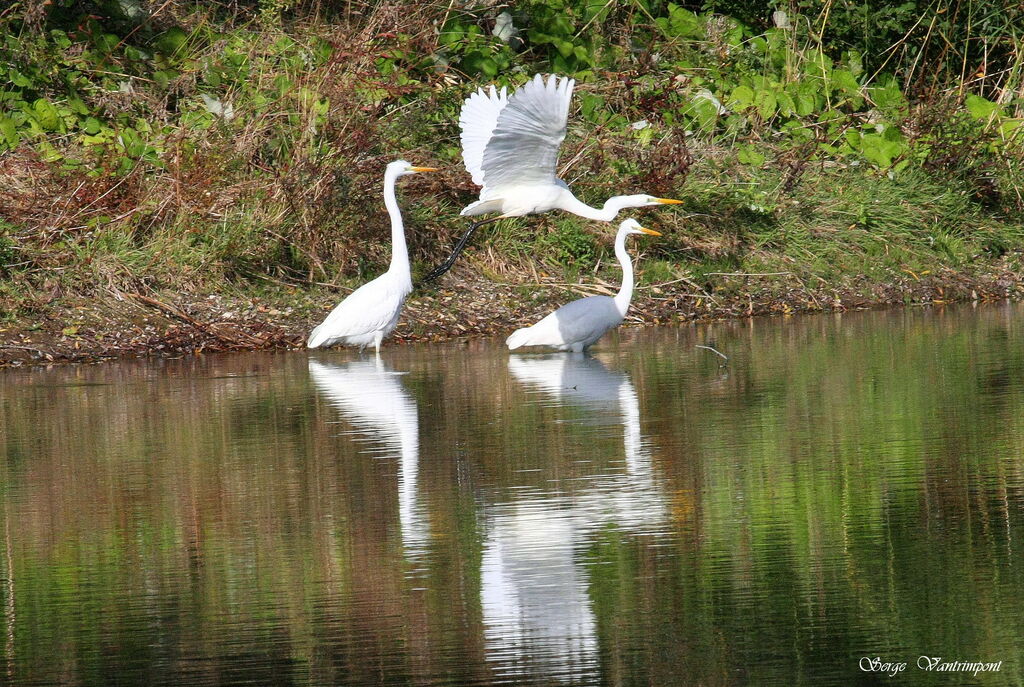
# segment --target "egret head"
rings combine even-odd
[[[438,171],[437,168],[412,166],[412,164],[404,160],[398,160],[390,163],[387,167],[387,174],[397,177],[415,173],[424,172]]]
[[[606,210],[611,209],[616,213],[622,209],[663,205],[680,204],[682,201],[666,198],[662,198],[651,196],[647,194],[637,194],[635,195],[615,196],[608,199],[604,206]]]
[[[644,207],[649,206],[662,205],[681,204],[683,201],[667,198],[662,198],[645,195],[641,195],[640,197],[644,198],[644,202],[638,206]]]
[[[626,219],[620,224],[619,231],[626,234],[645,234],[655,236],[661,236],[661,233],[653,230],[642,227],[635,219]]]

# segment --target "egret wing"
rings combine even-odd
[[[459,122],[461,133],[462,154],[465,167],[472,177],[473,182],[483,186],[483,175],[482,166],[485,147],[490,139],[498,121],[499,114],[508,102],[507,91],[503,87],[499,93],[492,84],[487,93],[481,88],[464,101],[460,114]]]
[[[386,327],[400,312],[409,290],[396,283],[388,272],[357,289],[336,306],[320,325],[314,329],[310,336],[310,345],[316,340],[320,346],[344,337],[365,334],[377,331]]]
[[[554,325],[565,343],[581,342],[600,337],[605,332],[621,323],[622,317],[614,305],[614,300],[607,296],[591,296],[565,304],[549,316],[555,320]]]
[[[482,163],[483,183],[489,189],[516,185],[555,184],[558,149],[565,137],[567,119],[574,81],[566,77],[549,76],[546,82],[539,73],[534,79],[515,91],[499,114],[492,134],[484,150]]]
[[[613,298],[605,296],[594,296],[574,301],[562,306],[530,327],[518,330],[509,337],[508,344],[513,349],[522,346],[570,346],[575,343],[583,343],[595,340],[607,331],[620,323],[622,318],[615,307]]]

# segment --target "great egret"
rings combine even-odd
[[[436,168],[416,167],[402,159],[388,164],[384,177],[384,200],[391,220],[392,256],[389,269],[380,276],[358,288],[336,306],[323,322],[311,332],[307,344],[309,348],[325,347],[338,343],[359,346],[361,351],[372,342],[378,355],[382,339],[395,328],[405,300],[412,289],[410,265],[401,214],[395,195],[395,183],[398,178],[411,173],[436,171]]]
[[[642,194],[615,196],[607,200],[601,208],[592,207],[577,199],[564,181],[555,175],[559,147],[566,135],[566,125],[574,80],[552,75],[545,80],[538,74],[509,97],[505,88],[498,92],[492,85],[487,93],[481,88],[465,101],[460,114],[461,141],[464,164],[474,183],[481,185],[480,199],[461,210],[462,217],[499,212],[499,216],[471,224],[448,258],[425,277],[426,281],[434,280],[449,270],[478,226],[497,220],[560,209],[588,219],[611,223],[622,209],[677,203],[681,201]]]
[[[532,326],[515,331],[506,340],[508,348],[512,350],[525,346],[544,346],[566,351],[580,352],[594,343],[608,331],[618,326],[624,319],[630,303],[633,289],[633,270],[630,258],[625,248],[626,237],[631,234],[644,234],[660,236],[659,232],[641,227],[636,220],[628,219],[621,223],[616,236],[614,252],[621,265],[623,272],[622,285],[616,297],[602,296],[593,296],[577,300],[562,306]]]

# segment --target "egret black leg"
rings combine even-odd
[[[501,216],[472,223],[469,228],[459,240],[456,244],[454,249],[447,259],[435,268],[423,278],[422,282],[430,282],[435,280],[447,272],[453,265],[469,241],[476,229],[483,225],[503,219]]]

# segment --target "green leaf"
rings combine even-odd
[[[1000,123],[999,129],[1000,135],[1004,138],[1010,140],[1020,137],[1023,132],[1024,134],[1024,119],[1006,119]]]
[[[156,39],[156,45],[159,50],[167,54],[173,54],[182,48],[187,41],[188,35],[181,27],[172,27]]]
[[[693,119],[696,127],[704,131],[711,131],[714,127],[718,118],[718,112],[714,103],[707,99],[702,97],[697,97],[692,100],[687,114]]]
[[[851,74],[856,77],[863,73],[863,59],[861,53],[855,49],[844,53],[844,60]]]
[[[859,95],[860,91],[860,86],[852,72],[842,69],[837,69],[832,71],[832,82],[834,87],[846,94],[851,95]]]
[[[594,94],[584,93],[580,95],[581,108],[584,119],[597,124],[603,123],[603,119],[605,102],[602,97]]]
[[[703,20],[696,14],[686,9],[670,4],[670,13],[667,21],[656,21],[657,24],[668,36],[694,40],[700,40],[704,38]]]
[[[759,151],[751,144],[744,144],[737,149],[737,158],[741,163],[756,166],[762,165],[766,159],[765,155]]]
[[[865,159],[882,169],[886,169],[892,166],[893,160],[904,153],[907,147],[905,141],[891,140],[880,134],[865,134],[860,137],[859,144],[850,141]]]
[[[15,86],[22,88],[31,87],[33,82],[26,76],[14,68],[11,68],[8,73],[11,81]]]
[[[100,131],[101,123],[95,117],[87,117],[82,125],[83,131],[90,135],[95,135]]]
[[[816,103],[813,95],[802,92],[797,92],[795,99],[795,108],[797,115],[803,117],[812,114],[815,110]]]
[[[109,33],[105,33],[94,37],[94,42],[96,46],[100,51],[108,53],[112,52],[118,45],[120,43],[120,39],[117,35]]]
[[[758,113],[763,120],[767,120],[776,113],[777,99],[776,94],[772,91],[764,90],[757,93],[755,99]]]
[[[33,103],[33,114],[34,118],[40,127],[45,131],[58,131],[61,127],[61,122],[58,111],[49,101],[44,98],[40,98]]]
[[[67,104],[71,111],[79,115],[89,115],[90,110],[86,104],[76,95],[73,95],[68,98]]]
[[[789,116],[796,114],[796,105],[790,94],[784,91],[778,91],[776,94],[777,101],[779,109],[784,115]]]
[[[807,67],[806,72],[811,75],[820,77],[828,75],[832,71],[833,62],[831,58],[824,54],[821,50],[811,52],[810,57],[807,62]]]
[[[989,120],[999,109],[999,104],[973,94],[969,94],[965,99],[965,105],[972,118],[980,120]]]
[[[738,85],[731,93],[728,100],[730,105],[735,109],[743,110],[749,107],[754,101],[755,95],[753,90],[749,87],[745,85]]]
[[[884,85],[871,88],[869,91],[871,99],[879,109],[886,110],[900,110],[905,109],[907,105],[907,101],[895,81],[890,81]]]
[[[68,48],[72,45],[72,42],[64,31],[58,30],[51,30],[50,34],[54,43],[59,49],[64,50]]]
[[[10,149],[14,149],[20,143],[20,136],[17,130],[15,123],[10,117],[0,116],[0,139]]]

